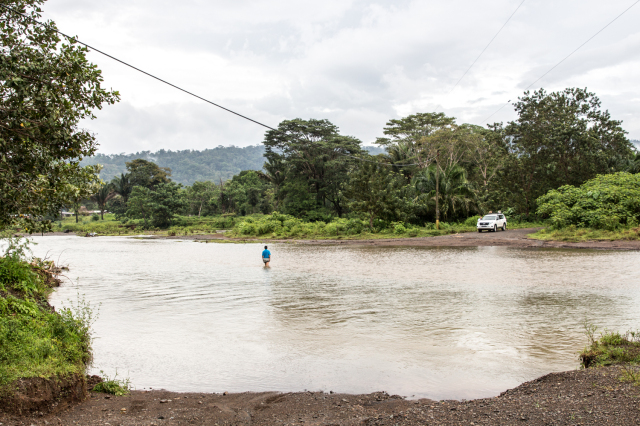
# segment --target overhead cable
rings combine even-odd
[[[54,28],[54,31],[72,41],[77,43],[135,70],[152,78],[183,92],[194,97],[224,110],[235,115],[266,128],[281,133],[285,133],[280,130],[263,123],[218,104],[171,83],[115,57],[89,45],[81,41],[76,37],[70,36]],[[383,165],[400,167],[415,166],[420,166],[420,163],[400,164],[394,164],[382,163],[354,156],[337,151],[339,155],[356,159],[362,161]],[[41,26],[46,27],[46,25],[35,19],[0,3],[0,7],[13,13],[21,16]]]
[[[453,91],[463,79],[475,64],[489,47],[504,28],[524,3],[527,0],[523,0],[508,18],[502,26],[489,42],[475,59],[459,79],[451,89],[447,95],[451,94]]]
[[[640,3],[640,0],[636,0],[635,2],[609,22],[584,42],[548,70],[524,89],[526,91],[556,68],[574,54],[618,19],[637,4]],[[494,112],[482,121],[486,122],[511,102],[507,101],[506,103],[501,106]]]

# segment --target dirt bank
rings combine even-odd
[[[550,374],[533,381],[525,383],[496,397],[469,401],[435,401],[424,399],[415,402],[381,392],[364,395],[330,394],[319,392],[281,393],[244,393],[232,394],[178,393],[163,391],[136,391],[127,397],[110,397],[93,392],[90,399],[64,412],[49,416],[19,417],[0,414],[0,423],[4,426],[31,425],[146,425],[333,425],[480,425],[514,424],[541,425],[640,425],[640,387],[620,380],[621,372],[617,367],[612,367]]]
[[[568,242],[535,240],[527,237],[530,233],[534,233],[541,228],[529,228],[503,231],[478,233],[472,232],[431,237],[409,238],[400,238],[359,240],[355,239],[351,240],[332,239],[328,240],[278,240],[272,239],[266,240],[257,238],[253,239],[227,238],[222,234],[214,234],[168,237],[155,236],[151,238],[192,239],[197,241],[220,240],[235,242],[283,242],[301,244],[330,245],[356,245],[379,246],[405,246],[428,247],[462,247],[499,246],[523,248],[563,248],[586,249],[617,250],[640,250],[640,241],[591,241],[574,243]]]

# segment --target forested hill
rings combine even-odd
[[[100,175],[101,179],[108,183],[113,177],[127,172],[125,163],[140,158],[154,162],[161,167],[169,167],[172,172],[172,180],[185,185],[190,185],[197,181],[215,181],[231,179],[235,175],[244,170],[261,170],[264,162],[264,145],[241,147],[232,146],[226,147],[220,146],[216,148],[199,151],[194,150],[172,151],[161,150],[154,153],[147,151],[130,154],[118,154],[112,155],[98,154],[82,161],[82,165],[100,164],[104,166]],[[364,147],[373,155],[385,152],[382,148],[369,146]]]

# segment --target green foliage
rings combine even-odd
[[[278,175],[284,176],[284,181],[275,194],[276,199],[283,201],[281,207],[284,212],[300,217],[306,216],[317,210],[329,210],[341,217],[346,211],[346,201],[342,194],[343,185],[347,180],[348,173],[355,164],[354,156],[364,154],[360,141],[352,137],[340,135],[337,127],[327,120],[308,120],[296,119],[282,121],[276,130],[271,130],[266,133],[264,141],[266,158],[269,164],[268,169],[271,177]]]
[[[199,151],[194,150],[172,151],[160,150],[156,152],[145,151],[132,154],[119,154],[111,155],[99,154],[83,159],[82,165],[99,165],[103,167],[100,176],[103,180],[108,181],[128,172],[125,164],[139,158],[154,162],[159,166],[171,169],[171,179],[183,185],[191,185],[197,181],[209,181],[217,183],[231,179],[235,175],[244,170],[260,170],[265,160],[263,156],[264,152],[264,147],[260,145],[241,148],[233,146],[227,147],[220,146],[216,148]]]
[[[96,149],[96,142],[93,134],[78,125],[83,120],[95,118],[92,111],[119,100],[119,93],[103,89],[101,71],[86,59],[87,48],[80,46],[72,39],[61,38],[53,21],[48,21],[42,25],[35,25],[31,19],[40,19],[43,0],[10,0],[2,4],[19,11],[28,17],[23,17],[6,9],[0,10],[0,93],[0,171],[0,229],[18,221],[29,232],[50,228],[50,222],[40,219],[57,211],[65,204],[73,204],[90,195],[97,180],[98,166],[83,167],[78,163],[83,157],[93,155]]]
[[[153,162],[142,159],[136,159],[126,163],[126,167],[129,172],[127,176],[132,186],[140,186],[151,189],[155,189],[158,185],[167,183],[170,181],[171,171],[168,167],[160,167]]]
[[[392,172],[390,167],[367,162],[361,165],[349,174],[349,181],[344,190],[345,195],[350,199],[349,208],[353,211],[365,215],[369,220],[369,227],[373,229],[373,220],[380,219],[391,221],[403,217],[402,208],[404,203],[402,191],[403,181]]]
[[[547,217],[554,228],[560,229],[572,225],[612,231],[619,229],[624,225],[631,226],[637,226],[640,219],[640,174],[632,174],[623,172],[607,175],[600,175],[584,183],[578,188],[568,185],[550,191],[545,195],[538,198],[538,213]]]
[[[34,260],[30,264],[23,258],[24,248],[16,248],[14,243],[14,250],[6,252],[0,259],[0,390],[7,389],[7,385],[19,378],[34,377],[58,377],[76,373],[83,373],[91,361],[91,338],[90,327],[94,311],[83,301],[79,301],[75,309],[61,309],[58,313],[51,311],[45,300],[51,289],[45,282],[46,274],[44,268],[51,263]]]
[[[599,338],[594,337],[598,327],[585,323],[585,332],[590,343],[586,346],[580,354],[581,365],[585,368],[596,366],[605,366],[615,364],[640,364],[640,331],[629,331],[624,334],[617,332],[606,330],[600,334]]]
[[[129,394],[131,390],[131,384],[129,378],[121,379],[117,379],[117,370],[113,378],[109,378],[102,370],[100,372],[103,377],[103,381],[95,385],[92,390],[96,392],[100,392],[110,394],[117,396],[124,396]]]
[[[464,221],[464,225],[469,226],[476,227],[478,219],[482,217],[480,216],[473,216],[468,218]]]
[[[153,190],[142,186],[135,186],[130,196],[128,204],[127,217],[135,219],[143,219],[146,228],[150,224],[156,227],[168,227],[176,214],[184,208],[185,202],[180,191],[180,186],[172,181],[168,183],[159,183]]]
[[[436,220],[463,222],[466,229],[475,230],[472,215],[501,210],[507,215],[510,227],[540,226],[542,214],[550,217],[556,228],[573,224],[618,232],[624,227],[637,226],[639,217],[621,212],[599,212],[592,204],[600,202],[601,190],[592,191],[590,201],[578,212],[580,202],[572,202],[572,189],[558,186],[569,184],[580,185],[597,174],[633,169],[639,163],[619,123],[600,110],[600,101],[592,94],[580,89],[569,89],[548,94],[543,91],[524,94],[515,105],[519,115],[517,120],[506,125],[496,124],[486,128],[468,124],[457,124],[455,118],[439,113],[420,113],[389,121],[377,143],[384,146],[384,152],[374,157],[365,152],[357,139],[340,134],[337,127],[326,120],[285,120],[275,130],[267,132],[263,141],[265,162],[261,170],[243,170],[225,182],[197,181],[184,189],[168,191],[169,169],[158,166],[174,152],[147,153],[126,163],[129,171],[111,182],[118,196],[109,201],[108,207],[126,227],[168,228],[177,235],[195,232],[194,228],[173,221],[178,215],[199,217],[235,214],[237,218],[279,211],[301,221],[287,230],[287,234],[339,236],[391,230],[389,223],[403,221],[406,231],[395,235],[414,234],[411,227],[429,229]],[[268,231],[261,231],[258,225],[248,220],[238,219],[232,225],[238,235],[253,236],[279,232],[273,223],[260,222]],[[359,232],[334,218],[368,220],[367,230]],[[536,213],[531,206],[550,189],[558,192],[548,194],[548,203]],[[620,198],[619,210],[638,198],[632,194],[626,199]],[[312,231],[308,223],[325,224],[322,231]],[[120,232],[114,224],[107,232]],[[181,152],[185,156],[193,156],[192,152]]]
[[[542,89],[532,93],[526,92],[514,105],[519,118],[505,127],[498,125],[492,127],[493,131],[502,137],[506,152],[505,165],[501,172],[500,184],[508,204],[528,214],[535,209],[536,199],[551,190],[566,185],[579,185],[599,174],[615,172],[624,168],[617,158],[629,158],[632,154],[631,144],[627,139],[619,121],[611,119],[609,113],[600,109],[600,101],[594,94],[582,89],[572,88],[548,94]]]
[[[403,222],[394,222],[376,221],[372,230],[369,222],[356,218],[335,218],[328,222],[320,221],[306,222],[293,216],[275,212],[270,215],[238,218],[235,226],[227,235],[234,237],[289,238],[377,238],[429,236],[442,235],[451,233],[472,231],[476,229],[462,225],[441,223],[441,230],[434,230],[432,226],[421,228],[408,225]]]

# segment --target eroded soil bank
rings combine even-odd
[[[159,390],[149,391],[135,391],[128,397],[112,397],[94,392],[88,400],[64,412],[48,416],[20,417],[0,414],[0,423],[4,426],[31,425],[158,425],[364,425],[494,425],[498,424],[563,425],[640,425],[640,386],[621,381],[622,371],[618,366],[550,374],[523,384],[496,397],[469,401],[457,401],[407,400],[381,392],[364,395],[330,394],[320,392],[211,394],[199,393],[177,393]]]
[[[472,232],[430,237],[378,239],[359,239],[295,240],[274,240],[226,238],[223,234],[213,234],[169,237],[155,236],[151,238],[190,239],[198,241],[216,240],[234,242],[284,242],[302,244],[335,245],[402,246],[439,247],[463,247],[500,246],[522,248],[562,248],[585,249],[618,250],[640,250],[640,241],[636,240],[628,241],[621,240],[617,241],[592,241],[580,242],[544,241],[527,238],[528,235],[536,232],[541,228],[527,228],[494,232]]]

